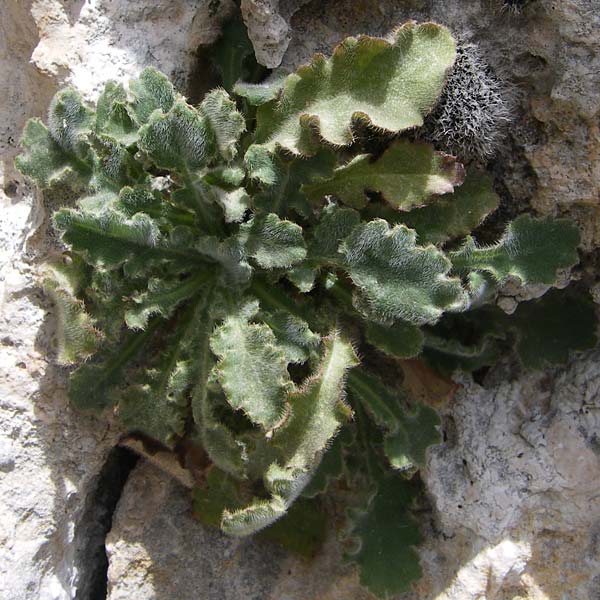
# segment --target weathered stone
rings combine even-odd
[[[47,216],[40,197],[32,191],[12,165],[25,120],[33,116],[44,117],[53,92],[67,82],[92,99],[107,78],[126,78],[152,63],[184,83],[191,69],[197,44],[212,42],[218,32],[218,22],[231,9],[232,2],[224,2],[213,17],[209,0],[192,2],[135,3],[95,0],[91,2],[62,2],[58,0],[11,1],[0,3],[0,68],[3,84],[3,99],[0,103],[0,468],[0,597],[10,600],[66,600],[74,598],[84,579],[98,567],[84,551],[96,542],[89,537],[98,535],[98,528],[83,520],[99,518],[101,511],[91,511],[99,473],[109,451],[121,434],[114,424],[73,413],[65,395],[66,372],[53,364],[55,353],[54,323],[51,306],[37,285],[38,264],[57,247],[54,238],[47,229]]]
[[[258,62],[270,68],[274,68],[279,66],[291,39],[290,20],[292,15],[302,6],[310,0],[241,0],[241,9],[243,18],[248,28],[248,32],[253,45]]]
[[[356,572],[342,566],[339,546],[332,537],[320,555],[310,561],[291,556],[276,545],[247,538],[236,538],[225,536],[215,529],[203,527],[192,518],[190,491],[148,462],[144,462],[134,472],[127,483],[113,521],[113,527],[107,539],[107,552],[110,560],[108,600],[164,598],[201,598],[207,600],[246,600],[250,598],[259,600],[305,600],[318,598],[325,600],[367,600],[370,596],[359,589]]]

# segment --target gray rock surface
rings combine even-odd
[[[52,364],[54,349],[52,309],[36,285],[37,265],[55,246],[42,203],[11,166],[20,132],[28,116],[43,116],[54,90],[67,82],[93,100],[106,78],[127,79],[151,63],[173,77],[182,91],[189,87],[198,45],[214,41],[221,21],[232,9],[232,0],[178,0],[159,2],[108,0],[9,0],[0,4],[0,68],[6,86],[0,108],[0,500],[0,597],[15,600],[73,599],[96,564],[84,551],[94,530],[89,522],[99,472],[121,432],[115,426],[73,414],[65,398],[65,373]],[[424,477],[433,507],[420,555],[426,575],[406,600],[542,599],[594,600],[600,588],[599,433],[600,355],[593,353],[563,369],[508,382],[499,377],[483,388],[467,380],[444,416],[447,441],[432,452]],[[242,8],[257,53],[263,64],[296,67],[317,51],[327,53],[346,35],[365,33],[383,35],[408,18],[443,22],[480,47],[487,61],[521,89],[514,123],[493,167],[500,181],[504,216],[532,207],[540,212],[573,216],[582,227],[586,251],[600,247],[600,138],[597,119],[600,106],[600,12],[597,0],[536,0],[519,15],[501,11],[497,0],[310,1],[242,0]],[[267,543],[229,539],[199,526],[192,518],[188,492],[177,481],[142,461],[127,482],[108,540],[110,598],[165,599],[175,598],[304,600],[367,599],[358,588],[356,571],[339,565],[339,548],[331,538],[316,561],[302,561]],[[508,288],[503,298],[507,308],[539,291]],[[589,254],[576,277],[598,278]]]
[[[0,597],[7,600],[65,600],[73,598],[94,570],[96,558],[87,553],[91,536],[98,534],[93,523],[84,521],[99,517],[93,506],[98,475],[110,449],[115,445],[120,432],[112,425],[71,412],[65,393],[66,373],[52,364],[55,351],[51,307],[37,285],[37,266],[54,248],[54,239],[47,231],[47,216],[41,201],[12,166],[18,141],[27,117],[44,117],[52,94],[63,84],[69,83],[92,99],[106,79],[130,77],[149,64],[154,64],[185,84],[199,43],[212,43],[219,30],[218,22],[231,10],[232,2],[222,2],[216,13],[209,0],[136,3],[108,1],[10,0],[0,3],[0,68],[3,84],[0,119],[0,515]]]
[[[248,29],[249,35],[254,47],[256,57],[258,62],[270,68],[279,66],[291,40],[292,36],[290,25],[290,20],[293,15],[303,5],[310,0],[241,0],[241,12]]]
[[[201,527],[192,517],[190,491],[145,460],[136,469],[127,483],[113,521],[113,527],[107,539],[107,552],[110,559],[108,600],[152,599],[163,600],[174,598],[185,600],[194,598],[228,600],[336,600],[341,599],[366,600],[370,597],[359,589],[356,572],[341,565],[340,550],[334,539],[330,539],[321,555],[311,562],[288,555],[276,545],[247,538],[230,538],[213,529]]]

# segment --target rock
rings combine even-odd
[[[160,598],[201,598],[205,600],[305,600],[318,598],[324,600],[367,600],[371,597],[360,589],[355,571],[342,566],[339,546],[333,538],[329,540],[321,554],[311,561],[291,556],[278,546],[248,538],[227,537],[215,529],[203,527],[191,517],[191,498],[188,490],[155,466],[144,460],[129,478],[113,520],[113,527],[107,538],[107,551],[110,561],[108,600],[120,600]]]
[[[98,0],[90,1],[28,0],[0,4],[0,68],[3,75],[3,100],[0,104],[0,284],[0,510],[0,597],[10,600],[70,600],[98,571],[97,557],[90,551],[105,540],[94,519],[104,519],[101,509],[94,510],[99,474],[109,452],[122,432],[109,421],[99,421],[71,411],[66,396],[66,372],[54,365],[55,347],[53,309],[37,285],[37,266],[57,245],[47,226],[47,216],[41,200],[12,166],[26,118],[45,115],[51,98],[58,87],[68,82],[90,99],[96,95],[102,83],[108,78],[126,78],[152,63],[184,83],[190,73],[197,44],[213,42],[219,30],[219,23],[232,7],[232,2],[222,1],[217,9],[209,0],[139,3]]]
[[[179,89],[187,89],[198,47],[215,41],[220,31],[220,23],[234,8],[233,0],[185,0],[150,2],[132,2],[99,0],[77,4],[69,11],[63,2],[55,0],[39,0],[33,3],[32,12],[39,32],[40,40],[32,55],[32,61],[41,72],[54,76],[62,83],[73,84],[87,99],[95,99],[105,81],[111,79],[126,81],[135,76],[146,66],[154,66],[163,71],[172,79]]]
[[[465,378],[462,390],[446,410],[447,442],[432,449],[423,477],[435,509],[437,531],[424,551],[428,577],[435,580],[428,585],[445,600],[469,598],[509,598],[511,592],[522,598],[565,597],[582,600],[593,597],[600,575],[600,561],[597,548],[600,523],[600,452],[598,442],[600,427],[600,353],[595,352],[560,371],[528,375],[512,383],[507,382],[485,389]],[[453,578],[440,578],[439,562],[443,555],[457,571]],[[446,540],[471,539],[462,556],[457,556],[457,545]],[[426,592],[426,581],[419,583],[419,589]]]
[[[290,21],[291,17],[302,5],[307,4],[309,0],[241,0],[241,9],[243,18],[248,28],[248,33],[253,45],[258,62],[270,68],[274,68],[279,66],[291,40]]]

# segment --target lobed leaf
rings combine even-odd
[[[265,324],[251,323],[249,320],[257,310],[256,304],[250,304],[238,312],[227,317],[221,326],[216,328],[210,339],[210,347],[219,360],[217,364],[217,377],[232,408],[236,410],[241,409],[251,421],[268,431],[278,425],[285,416],[286,394],[292,385],[287,369],[287,362],[272,330]]]
[[[357,398],[376,424],[386,431],[384,438],[384,451],[392,467],[402,471],[412,471],[425,466],[427,448],[442,441],[441,435],[438,429],[441,423],[440,419],[436,411],[427,405],[416,402],[409,403],[404,392],[391,390],[375,377],[362,370],[357,370],[349,377],[349,388],[352,396]]]
[[[252,218],[249,222],[242,225],[240,229],[240,239],[243,244],[248,255],[254,259],[260,267],[265,269],[282,268],[287,268],[304,259],[306,255],[306,246],[302,234],[302,227],[290,221],[280,219],[276,214],[271,213],[267,215],[258,215]]]
[[[378,483],[377,492],[369,504],[366,511],[357,515],[351,535],[359,540],[358,548],[349,558],[358,564],[360,571],[360,583],[379,598],[391,598],[400,593],[409,591],[412,583],[421,577],[422,570],[419,564],[419,557],[414,547],[422,540],[417,524],[409,512],[417,494],[416,484],[399,477],[382,477]]]
[[[444,311],[456,311],[464,307],[467,299],[459,280],[448,277],[451,265],[447,258],[432,246],[422,248],[415,245],[416,236],[415,232],[401,225],[390,228],[386,221],[379,219],[355,227],[340,247],[349,275],[360,292],[359,300],[364,300],[367,312],[376,319],[389,322],[401,319],[417,326],[437,321]]]
[[[365,120],[378,129],[393,132],[398,132],[421,125],[424,117],[433,107],[442,90],[446,75],[455,60],[455,44],[448,30],[440,26],[429,23],[420,25],[410,22],[396,30],[393,42],[371,37],[347,38],[335,49],[331,60],[317,54],[309,65],[288,77],[278,99],[259,106],[257,113],[256,141],[272,150],[279,146],[295,154],[312,155],[316,148],[311,131],[314,126],[322,139],[331,144],[341,146],[348,145],[353,141],[352,122],[358,119]]]
[[[490,274],[501,283],[509,277],[517,277],[523,284],[536,283],[553,285],[556,281],[558,269],[570,268],[578,262],[577,246],[580,240],[579,228],[572,222],[564,219],[543,218],[537,219],[527,215],[521,215],[509,224],[503,236],[496,245],[485,247],[478,247],[472,237],[468,237],[462,248],[448,254],[454,269],[461,274],[471,271],[482,271]]]
[[[47,264],[44,270],[45,274],[42,284],[45,291],[51,298],[55,307],[57,323],[58,353],[57,362],[64,365],[74,364],[87,359],[95,353],[99,346],[102,339],[102,333],[96,328],[92,318],[87,311],[84,302],[77,297],[87,278],[87,274],[82,264],[75,258],[69,263],[53,263]]]
[[[492,186],[492,178],[483,172],[473,170],[469,170],[463,184],[452,193],[442,197],[438,197],[425,207],[415,209],[402,217],[402,221],[406,226],[416,230],[419,243],[424,244],[428,243],[439,244],[451,239],[459,238],[467,234],[480,225],[485,219],[487,215],[496,210],[499,204],[499,199]]]
[[[302,189],[312,201],[317,201],[324,196],[329,195],[335,196],[348,206],[359,209],[367,204],[366,192],[379,192],[388,204],[397,210],[408,211],[416,207],[424,205],[434,194],[439,195],[452,192],[464,180],[464,168],[453,157],[433,150],[432,145],[404,140],[393,143],[377,160],[370,154],[362,154],[355,157],[348,163],[335,169],[332,178],[314,183],[304,184]]]
[[[258,106],[276,99],[284,85],[285,81],[289,74],[287,70],[282,68],[278,68],[273,70],[267,78],[259,83],[249,83],[238,80],[233,87],[233,92],[237,95],[243,97],[251,106]]]
[[[94,130],[99,135],[106,135],[125,146],[129,146],[137,141],[137,134],[139,126],[134,120],[130,111],[128,104],[127,92],[122,84],[112,81],[108,81],[105,85],[104,89],[97,101]]]
[[[172,84],[166,76],[152,67],[148,67],[143,70],[138,78],[130,81],[129,86],[133,99],[131,106],[131,110],[138,125],[145,125],[150,119],[150,117],[154,111],[158,110],[164,113],[168,113],[176,102],[177,96]]]
[[[312,214],[312,209],[304,192],[302,185],[331,175],[336,161],[335,155],[331,151],[323,149],[311,157],[305,158],[298,157],[292,160],[285,161],[278,155],[274,156],[269,164],[273,171],[269,179],[270,183],[264,190],[255,195],[254,200],[255,207],[263,212],[274,213],[282,217],[287,217],[296,213],[307,218]]]

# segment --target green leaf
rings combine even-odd
[[[211,56],[221,76],[223,86],[227,91],[231,91],[238,80],[250,75],[250,61],[254,56],[253,46],[247,34],[246,28],[241,19],[233,19],[224,25],[221,37],[213,46]]]
[[[157,167],[182,173],[184,178],[220,157],[230,161],[236,154],[236,144],[245,127],[244,119],[236,109],[234,104],[223,90],[215,90],[206,96],[198,110],[181,100],[176,101],[169,113],[156,112],[151,115],[147,123],[139,131],[139,148],[148,154]]]
[[[570,352],[592,349],[597,344],[596,328],[597,324],[594,304],[590,298],[569,290],[550,290],[541,299],[520,303],[511,319],[506,318],[506,325],[517,330],[518,338],[516,349],[523,365],[530,369],[542,369],[549,365],[565,364],[569,357]]]
[[[387,326],[372,322],[367,322],[365,328],[365,334],[368,342],[389,356],[400,359],[405,359],[414,357],[422,353],[424,336],[421,330],[414,324],[402,321],[397,321],[391,325]]]
[[[273,157],[274,174],[275,180],[263,191],[255,195],[254,200],[255,206],[262,211],[275,213],[281,217],[286,217],[292,215],[293,211],[307,218],[313,210],[300,186],[312,181],[331,176],[336,159],[334,154],[328,150],[320,150],[315,156],[307,158],[296,158],[292,160],[284,161],[278,154]]]
[[[310,357],[312,352],[317,349],[320,342],[320,336],[311,331],[306,321],[284,310],[272,312],[261,312],[260,317],[273,331],[277,339],[278,344],[284,352],[285,358],[288,363],[305,363]]]
[[[296,468],[305,469],[314,464],[316,457],[325,450],[328,444],[351,414],[351,410],[343,401],[345,377],[348,371],[359,363],[351,343],[343,338],[339,333],[335,332],[324,340],[324,349],[322,359],[317,373],[305,381],[301,388],[290,391],[288,397],[291,413],[284,425],[275,432],[272,442],[281,455],[281,463],[286,465],[287,469]]]
[[[250,420],[266,430],[270,430],[279,424],[285,416],[286,393],[292,385],[287,369],[287,362],[283,351],[279,346],[272,330],[265,324],[251,323],[249,320],[258,308],[256,304],[250,304],[238,312],[227,317],[221,326],[216,328],[211,337],[210,348],[219,359],[217,366],[217,377],[232,408],[243,410]]]
[[[50,263],[45,266],[45,276],[42,282],[44,290],[51,298],[55,307],[57,323],[58,353],[57,360],[58,364],[69,365],[87,359],[95,353],[99,346],[102,336],[101,332],[96,328],[93,320],[86,310],[85,304],[77,296],[87,279],[87,275],[83,263],[75,258],[69,263]]]
[[[200,111],[207,120],[210,130],[216,141],[216,145],[221,156],[224,160],[229,161],[233,160],[237,153],[237,143],[241,135],[246,130],[245,121],[242,115],[237,111],[235,103],[224,90],[213,90],[206,95],[200,106]]]
[[[409,403],[404,392],[391,390],[375,377],[362,370],[356,370],[349,376],[349,387],[351,394],[359,399],[362,405],[377,425],[386,431],[384,438],[384,451],[392,467],[402,471],[412,471],[425,466],[427,448],[442,441],[441,435],[438,429],[441,423],[440,419],[435,410],[424,404],[416,402]]]
[[[483,271],[491,274],[497,281],[502,282],[509,277],[518,277],[523,284],[538,283],[551,285],[557,281],[556,270],[573,267],[578,261],[577,247],[580,240],[579,228],[570,220],[547,218],[537,219],[527,215],[522,215],[509,224],[501,240],[493,246],[479,248],[472,237],[468,237],[461,249],[450,253],[449,256],[455,270],[460,273],[466,273],[470,271]]]
[[[265,269],[282,268],[287,268],[303,260],[306,255],[306,248],[302,233],[302,227],[290,221],[280,219],[276,214],[271,213],[267,215],[259,215],[254,217],[247,223],[242,225],[240,229],[240,239],[246,249],[247,254],[255,260],[259,266]]]
[[[86,183],[90,170],[89,166],[65,152],[51,136],[45,125],[37,119],[30,119],[25,126],[21,144],[25,149],[25,153],[16,157],[15,165],[22,174],[34,180],[41,189],[46,189],[63,182]]]
[[[140,169],[133,157],[126,147],[106,135],[95,135],[93,142],[95,154],[93,162],[94,172],[89,184],[92,189],[99,190],[107,189],[115,192],[123,186],[133,185],[143,177],[140,173]]]
[[[195,295],[211,276],[211,272],[207,270],[198,273],[182,281],[167,281],[157,278],[148,279],[147,291],[136,293],[131,299],[133,305],[125,313],[125,321],[128,327],[135,329],[146,329],[149,317],[155,315],[160,315],[165,318],[170,316],[180,304]]]
[[[159,110],[163,113],[168,113],[171,109],[176,101],[177,95],[171,83],[165,75],[151,67],[143,69],[138,79],[130,81],[129,86],[131,93],[133,97],[133,101],[130,106],[134,117],[139,125],[144,125],[149,121],[150,117],[155,110]]]
[[[219,526],[223,511],[227,509],[232,510],[243,507],[244,502],[239,482],[225,472],[217,468],[212,468],[208,473],[205,481],[202,487],[198,486],[194,488],[193,494],[194,510],[194,515],[201,523],[211,526]]]
[[[234,535],[248,535],[268,526],[283,516],[308,483],[329,442],[337,433],[341,425],[352,413],[343,400],[343,390],[346,371],[359,363],[351,344],[340,337],[339,333],[334,333],[325,341],[323,356],[318,372],[306,381],[302,388],[290,391],[288,395],[290,413],[285,423],[274,432],[270,448],[277,461],[271,463],[264,476],[265,489],[271,494],[269,499],[256,498],[249,505],[242,509],[224,512],[221,527],[227,533]]]
[[[315,151],[315,144],[310,129],[316,127],[321,137],[328,143],[339,146],[349,145],[353,139],[351,126],[354,120],[363,119],[380,130],[395,132],[422,125],[424,116],[431,110],[441,93],[447,73],[455,60],[455,44],[447,29],[430,23],[419,25],[410,22],[397,30],[392,43],[372,37],[346,38],[335,50],[331,60],[317,54],[312,62],[287,78],[279,99],[260,106],[257,112],[256,141],[272,150],[280,146],[295,154],[313,155]]]
[[[237,95],[245,98],[248,103],[253,106],[258,106],[275,99],[283,87],[286,79],[290,72],[285,69],[279,68],[274,70],[266,79],[259,83],[250,83],[239,81],[233,86],[233,92]]]
[[[258,537],[278,544],[288,551],[307,558],[314,557],[325,541],[327,529],[327,516],[314,502],[301,498],[291,506],[286,515],[259,533]]]
[[[198,111],[179,99],[168,113],[155,112],[150,117],[147,124],[142,127],[139,132],[139,146],[142,151],[146,152],[154,163],[161,168],[186,174],[191,173],[208,164],[216,155],[216,147],[215,140],[210,131],[208,123]]]
[[[95,124],[94,129],[97,134],[103,134],[108,136],[126,146],[129,146],[137,141],[137,134],[138,126],[134,121],[127,107],[127,94],[122,84],[112,81],[108,81],[105,85],[105,87],[97,102]]]
[[[341,208],[334,204],[329,204],[324,208],[320,219],[313,232],[309,246],[309,261],[315,264],[338,264],[342,256],[339,251],[340,244],[348,237],[360,222],[360,214],[353,209]]]
[[[388,322],[400,319],[418,325],[436,322],[444,311],[455,311],[464,308],[467,298],[459,280],[447,277],[451,265],[447,258],[432,246],[422,248],[415,245],[416,233],[401,225],[391,228],[385,221],[379,219],[357,226],[342,244],[340,249],[345,259],[349,275],[360,291],[360,298],[369,314],[379,320]]]
[[[194,267],[205,266],[209,263],[202,254],[189,247],[180,245],[179,234],[182,228],[176,228],[172,230],[168,239],[163,236],[156,221],[144,213],[136,213],[130,218],[116,210],[109,207],[98,212],[68,209],[61,209],[55,212],[53,218],[55,227],[62,232],[62,240],[72,247],[84,260],[97,269],[116,269],[123,265],[126,276],[133,277],[145,274],[153,267],[160,263],[169,262],[180,266],[180,271]]]
[[[348,442],[349,435],[343,435],[349,431],[346,427],[333,441],[330,447],[326,450],[322,459],[315,473],[310,481],[301,494],[307,498],[313,498],[320,494],[325,493],[333,481],[340,479],[344,471],[344,465],[343,448]]]
[[[414,210],[407,214],[402,216],[402,222],[409,227],[416,230],[419,243],[424,244],[428,243],[439,244],[451,239],[459,238],[467,234],[481,224],[489,213],[493,212],[499,206],[499,199],[492,186],[492,177],[480,171],[468,170],[464,183],[451,194],[438,198],[427,206]]]
[[[275,156],[265,147],[253,144],[247,150],[244,156],[244,166],[249,178],[266,186],[275,186],[280,179]]]
[[[218,278],[221,284],[225,287],[232,287],[242,288],[246,286],[251,277],[252,269],[246,261],[244,247],[237,237],[229,237],[222,241],[213,236],[201,236],[194,245],[194,248],[201,254],[218,264],[222,268],[218,274]]]
[[[85,411],[100,413],[105,409],[113,405],[116,399],[113,389],[120,384],[122,375],[129,362],[140,352],[157,328],[158,321],[156,320],[148,326],[145,331],[126,334],[116,350],[109,346],[104,349],[91,360],[81,365],[70,375],[68,391],[69,398],[76,408]]]
[[[313,202],[327,195],[333,195],[341,199],[346,205],[359,209],[367,204],[366,192],[378,192],[394,209],[406,211],[425,204],[435,194],[439,195],[452,192],[464,180],[464,169],[453,157],[433,150],[429,144],[400,140],[391,145],[379,158],[375,159],[370,154],[362,154],[355,157],[347,164],[337,168],[330,179],[310,184],[304,184],[302,189]]]
[[[184,434],[188,408],[187,392],[193,384],[197,367],[195,363],[197,345],[202,343],[195,334],[198,329],[198,322],[203,304],[200,301],[186,309],[177,322],[170,335],[164,337],[161,349],[146,363],[141,380],[129,386],[119,393],[118,413],[121,420],[129,431],[140,432],[168,446],[173,446],[177,439]]]
[[[89,149],[88,134],[92,131],[93,119],[93,112],[84,105],[79,94],[73,88],[66,88],[55,95],[51,103],[48,115],[48,127],[50,135],[63,151],[80,159],[88,158]]]
[[[495,339],[490,335],[485,335],[475,343],[468,345],[462,343],[458,340],[427,334],[426,338],[424,355],[428,362],[433,365],[436,369],[449,375],[458,370],[473,372],[483,367],[493,365],[499,358],[499,349]]]
[[[310,292],[314,285],[319,270],[324,266],[340,266],[343,257],[338,250],[343,239],[347,237],[360,221],[360,214],[352,209],[339,208],[336,204],[329,204],[323,209],[319,221],[312,231],[308,246],[307,257],[305,261],[297,265],[287,273],[287,278],[303,293]]]
[[[360,573],[360,583],[379,598],[391,598],[400,593],[409,591],[412,583],[421,577],[422,571],[415,548],[422,540],[417,524],[410,513],[410,509],[417,495],[417,489],[414,483],[399,477],[382,477],[379,482],[377,492],[369,504],[366,511],[357,517],[351,535],[359,540],[358,549],[350,558],[359,565]]]

